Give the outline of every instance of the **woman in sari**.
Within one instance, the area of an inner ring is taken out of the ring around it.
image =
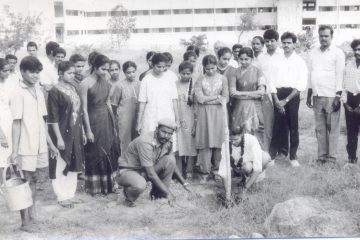
[[[83,104],[85,131],[88,142],[85,147],[85,191],[93,195],[100,194],[107,194],[114,191],[115,177],[118,166],[119,147],[116,140],[117,138],[116,134],[114,117],[111,109],[110,100],[110,93],[111,85],[107,80],[109,75],[110,59],[100,53],[95,59],[92,66],[91,73],[88,77],[84,79],[80,86],[81,90],[81,97]]]
[[[251,48],[244,47],[239,51],[239,60],[241,67],[237,68],[231,75],[229,79],[229,87],[230,95],[233,99],[231,118],[231,129],[237,129],[244,125],[245,121],[251,117],[250,132],[256,135],[262,146],[263,144],[263,114],[261,105],[262,97],[265,92],[265,79],[261,71],[251,63],[254,56]]]

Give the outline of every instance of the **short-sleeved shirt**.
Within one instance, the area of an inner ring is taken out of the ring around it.
[[[245,134],[244,137],[245,144],[244,145],[243,163],[247,162],[251,162],[253,165],[253,171],[256,172],[262,172],[262,154],[263,152],[259,143],[256,137],[250,134]],[[239,160],[241,156],[241,147],[238,147],[232,146],[232,154],[231,154],[234,159],[236,164]]]
[[[12,96],[10,105],[13,119],[16,120],[21,120],[21,131],[19,143],[18,154],[23,155],[38,155],[42,153],[47,153],[46,128],[44,116],[47,116],[47,112],[44,95],[38,86],[36,85],[33,87],[29,87],[22,81],[21,81],[18,88],[14,91],[14,95]]]
[[[172,142],[170,141],[162,145],[157,141],[155,132],[148,132],[140,136],[133,140],[129,145],[125,152],[121,157],[119,163],[120,168],[137,170],[141,170],[145,167],[149,167],[153,166],[164,156],[172,153]]]
[[[145,132],[154,131],[156,128],[159,120],[163,118],[170,118],[171,120],[175,120],[175,115],[173,107],[173,100],[177,99],[178,97],[176,85],[168,73],[165,73],[159,77],[155,77],[151,72],[145,76],[141,83],[140,87],[139,98],[138,97],[139,102],[146,103],[143,119],[142,126],[142,132],[147,133]]]

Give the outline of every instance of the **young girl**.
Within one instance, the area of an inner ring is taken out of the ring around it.
[[[202,179],[206,180],[211,172],[218,170],[221,157],[221,148],[225,138],[225,122],[223,105],[227,103],[229,99],[227,82],[225,78],[217,72],[217,61],[215,56],[211,55],[208,55],[203,58],[204,76],[200,77],[195,86],[195,97],[198,104],[196,116],[197,114],[196,137],[196,147],[198,150],[198,161],[199,171],[203,174]]]
[[[179,65],[180,80],[176,82],[177,89],[178,93],[178,106],[180,121],[180,126],[177,133],[178,141],[178,146],[179,158],[177,159],[178,163],[178,167],[180,171],[187,178],[192,178],[194,160],[197,154],[195,146],[194,131],[195,131],[194,120],[195,119],[194,112],[194,95],[192,75],[193,71],[193,65],[189,62],[184,62]]]
[[[58,148],[60,155],[55,159],[50,159],[49,163],[50,179],[52,179],[52,185],[60,206],[67,208],[72,208],[74,203],[80,202],[74,199],[77,185],[77,174],[82,171],[84,160],[83,137],[83,130],[82,121],[83,117],[80,98],[75,80],[75,68],[73,62],[65,61],[60,63],[58,67],[59,81],[49,92],[48,99],[48,114],[49,134],[53,142]]]
[[[158,53],[153,56],[152,60],[153,68],[143,79],[140,86],[139,99],[140,104],[137,125],[137,130],[139,134],[146,134],[151,131],[155,131],[159,120],[163,118],[169,118],[178,123],[178,117],[177,100],[178,96],[175,82],[168,79],[166,74],[164,74],[165,71],[167,58],[162,53]]]
[[[85,191],[93,195],[100,194],[105,195],[114,191],[115,177],[118,167],[119,148],[115,128],[115,120],[112,111],[110,101],[110,93],[111,85],[107,79],[110,66],[110,62],[109,58],[101,54],[96,56],[92,66],[91,75],[83,80],[80,86],[81,92],[81,97],[83,106],[85,129],[88,142],[85,148]]]
[[[110,83],[113,85],[119,81],[119,79],[121,67],[119,62],[115,60],[111,60],[110,63],[109,73],[111,78],[110,79]]]
[[[136,125],[138,106],[138,98],[140,85],[140,81],[136,79],[136,74],[137,66],[133,61],[128,61],[123,64],[123,68],[122,68],[126,78],[124,80],[120,80],[114,87],[114,91],[111,97],[111,103],[117,114],[118,127],[121,150],[121,153],[124,153],[127,147],[132,140],[138,136],[136,129]]]
[[[10,100],[11,92],[9,88],[8,77],[10,73],[10,66],[4,58],[0,58],[0,115],[0,179],[2,179],[3,168],[7,165],[9,157],[11,156],[12,150],[12,140],[11,136],[12,122],[13,121],[10,108]]]
[[[232,53],[229,47],[222,47],[224,48],[220,48],[217,52],[218,62],[217,66],[217,70],[221,75],[225,75],[226,76],[228,72],[232,69],[236,69],[235,68],[229,65],[230,59],[231,61]]]
[[[263,147],[264,131],[264,127],[262,107],[262,97],[265,93],[265,80],[261,71],[256,66],[252,65],[253,53],[252,49],[245,47],[240,50],[239,55],[239,60],[241,67],[237,68],[231,75],[229,81],[229,87],[230,95],[233,99],[231,118],[231,129],[235,129],[243,125],[249,116],[253,116],[251,122],[251,132],[255,134]]]
[[[265,176],[265,170],[267,166],[271,159],[269,154],[261,149],[261,147],[256,137],[248,133],[251,128],[251,116],[240,128],[233,129],[231,138],[232,146],[232,165],[234,173],[245,177],[244,179],[243,186],[245,191],[251,187],[253,183],[261,181]]]

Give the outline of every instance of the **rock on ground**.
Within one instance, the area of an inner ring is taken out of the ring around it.
[[[342,237],[351,236],[359,233],[357,222],[349,212],[345,212],[334,210],[335,207],[327,203],[323,203],[316,199],[308,197],[298,197],[275,205],[270,215],[265,222],[265,228],[268,237]]]

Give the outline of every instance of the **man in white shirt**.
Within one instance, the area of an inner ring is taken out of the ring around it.
[[[238,55],[243,46],[240,44],[234,44],[232,47],[232,52],[233,58],[230,59],[229,64],[231,66],[235,68],[238,68],[239,67],[238,60]]]
[[[270,83],[274,81],[277,77],[281,60],[283,55],[283,52],[278,46],[279,35],[278,32],[272,29],[270,29],[265,31],[263,35],[267,51],[260,55],[258,59],[258,63],[257,67],[261,69],[265,77],[266,81],[266,93],[263,98],[262,104],[262,108],[264,115],[264,134],[265,132],[263,150],[268,152],[270,145],[272,137],[273,126],[274,118],[274,110],[270,92]],[[274,162],[270,163],[273,164]]]
[[[17,57],[15,55],[11,54],[7,54],[5,58],[5,59],[8,63],[10,66],[10,73],[8,77],[8,81],[7,82],[12,86],[10,87],[15,87],[19,86],[19,84],[22,78],[20,72],[16,70],[17,61],[18,61]]]
[[[300,92],[305,90],[307,82],[308,72],[305,62],[301,57],[296,54],[295,49],[297,38],[295,34],[286,31],[281,37],[281,40],[284,52],[279,67],[278,77],[272,82],[270,84],[270,90],[273,98],[274,108],[274,123],[273,134],[270,149],[270,154],[273,159],[278,154],[280,158],[285,158],[289,153],[290,162],[293,167],[298,167],[299,165],[296,154],[299,144],[298,119],[298,113],[300,101]],[[289,135],[290,137],[290,150],[289,147]]]
[[[342,91],[342,86],[345,63],[345,56],[342,50],[331,44],[333,37],[333,30],[331,26],[320,26],[318,32],[319,34],[320,46],[312,50],[309,55],[309,70],[310,74],[309,81],[309,86],[307,100],[307,107],[314,108],[315,118],[315,127],[318,144],[318,154],[317,163],[336,162],[337,147],[340,128],[340,99]]]

